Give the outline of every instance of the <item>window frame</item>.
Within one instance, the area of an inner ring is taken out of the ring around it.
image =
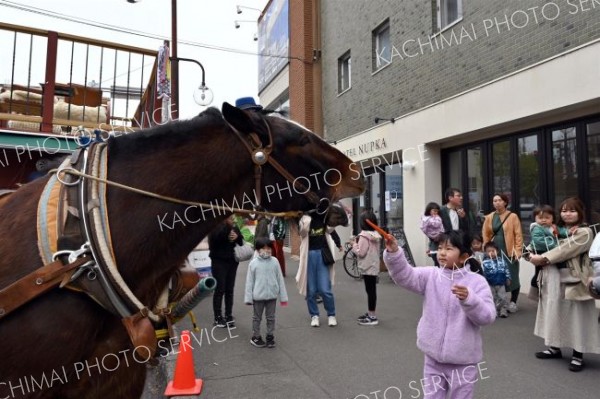
[[[351,76],[352,72],[351,63],[351,50],[347,50],[343,55],[338,58],[338,72],[337,83],[338,95],[340,95],[351,89],[352,85],[352,81]]]
[[[461,20],[462,20],[463,16],[463,9],[462,0],[456,0],[457,4],[456,5],[457,18],[451,21],[444,21],[447,23],[443,24],[443,17],[448,13],[445,9],[444,5],[446,5],[448,0],[436,0],[437,22],[437,28],[436,32],[438,33],[443,31],[451,27]],[[443,13],[443,9],[445,12]]]
[[[442,164],[442,181],[441,192],[451,185],[457,187],[464,193],[468,192],[468,182],[466,152],[470,148],[480,146],[484,151],[482,161],[484,165],[483,198],[490,198],[493,192],[492,148],[495,142],[510,140],[510,152],[512,161],[511,175],[513,200],[510,208],[521,213],[521,188],[519,184],[520,164],[516,161],[518,157],[518,140],[523,137],[536,136],[538,141],[539,181],[545,183],[540,185],[538,193],[539,197],[539,203],[546,203],[556,208],[558,204],[555,195],[552,146],[552,131],[572,127],[576,128],[577,185],[577,196],[585,203],[588,221],[592,223],[600,223],[600,210],[592,207],[591,177],[588,168],[589,156],[587,128],[587,124],[600,122],[600,114],[592,114],[583,117],[561,121],[524,130],[515,131],[502,136],[478,140],[457,146],[446,147],[441,150]],[[454,154],[458,154],[459,176],[451,175],[450,159]],[[491,203],[487,203],[483,210],[486,214],[492,211]],[[460,184],[451,184],[457,177]],[[595,211],[595,216],[591,214]]]
[[[373,73],[379,71],[387,66],[391,64],[391,56],[392,52],[391,47],[391,36],[390,21],[388,17],[372,31],[372,67]],[[387,49],[386,54],[388,58],[383,57],[384,63],[380,63],[380,59],[379,54],[381,54],[380,47],[382,39],[385,33],[387,33]]]

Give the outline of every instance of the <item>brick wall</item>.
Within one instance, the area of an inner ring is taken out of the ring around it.
[[[309,129],[322,136],[322,110],[320,96],[321,66],[313,57],[313,49],[317,48],[316,42],[319,38],[317,20],[317,14],[320,0],[306,0],[302,1],[290,0],[289,4],[290,26],[290,76],[289,87],[290,109],[290,118],[304,125]],[[292,228],[290,234],[290,246],[293,254],[299,254],[300,239],[296,228]]]
[[[373,117],[396,117],[451,96],[600,37],[600,0],[556,0],[552,1],[530,0],[463,0],[463,20],[439,36],[429,39],[436,29],[435,0],[328,0],[321,2],[323,86],[323,109],[325,137],[330,140],[341,138],[374,126]],[[371,32],[388,17],[390,21],[390,33],[392,52],[391,64],[375,73],[372,68],[372,43]],[[352,88],[339,96],[337,90],[337,61],[347,50],[351,50],[352,70]]]

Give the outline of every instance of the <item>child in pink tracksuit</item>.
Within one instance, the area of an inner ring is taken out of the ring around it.
[[[403,251],[393,237],[386,238],[386,250],[384,254],[384,261],[394,282],[399,285],[424,296],[423,311],[417,330],[417,346],[425,353],[423,387],[423,395],[428,398],[446,398],[447,393],[452,398],[473,398],[475,381],[479,379],[478,364],[483,358],[481,327],[492,323],[496,317],[496,310],[490,288],[484,277],[471,271],[470,266],[470,243],[462,232],[454,231],[442,235],[439,241],[438,256],[440,267],[412,267],[407,261]]]

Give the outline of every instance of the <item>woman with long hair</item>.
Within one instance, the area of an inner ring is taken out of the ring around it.
[[[588,253],[593,241],[594,233],[585,223],[585,208],[580,198],[572,197],[564,200],[559,208],[560,214],[558,225],[565,228],[570,232],[568,237],[559,240],[559,245],[553,249],[542,254],[530,256],[530,263],[543,267],[537,280],[540,287],[540,300],[538,306],[534,334],[543,338],[547,349],[535,354],[538,359],[562,358],[561,347],[574,348],[569,369],[575,372],[581,371],[584,367],[583,352],[600,354],[600,329],[597,322],[597,313],[594,300],[590,294],[587,284],[593,273]],[[555,265],[566,261],[567,267],[560,269]]]

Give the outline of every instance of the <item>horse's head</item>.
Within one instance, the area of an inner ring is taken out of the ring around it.
[[[359,170],[351,160],[305,127],[280,117],[268,116],[256,111],[243,111],[224,102],[222,112],[225,119],[251,147],[263,147],[263,154],[254,157],[256,163],[265,162],[262,166],[262,206],[273,211],[300,210],[308,210],[328,204],[342,198],[356,196],[364,191],[364,180]],[[264,154],[266,159],[261,159]]]

